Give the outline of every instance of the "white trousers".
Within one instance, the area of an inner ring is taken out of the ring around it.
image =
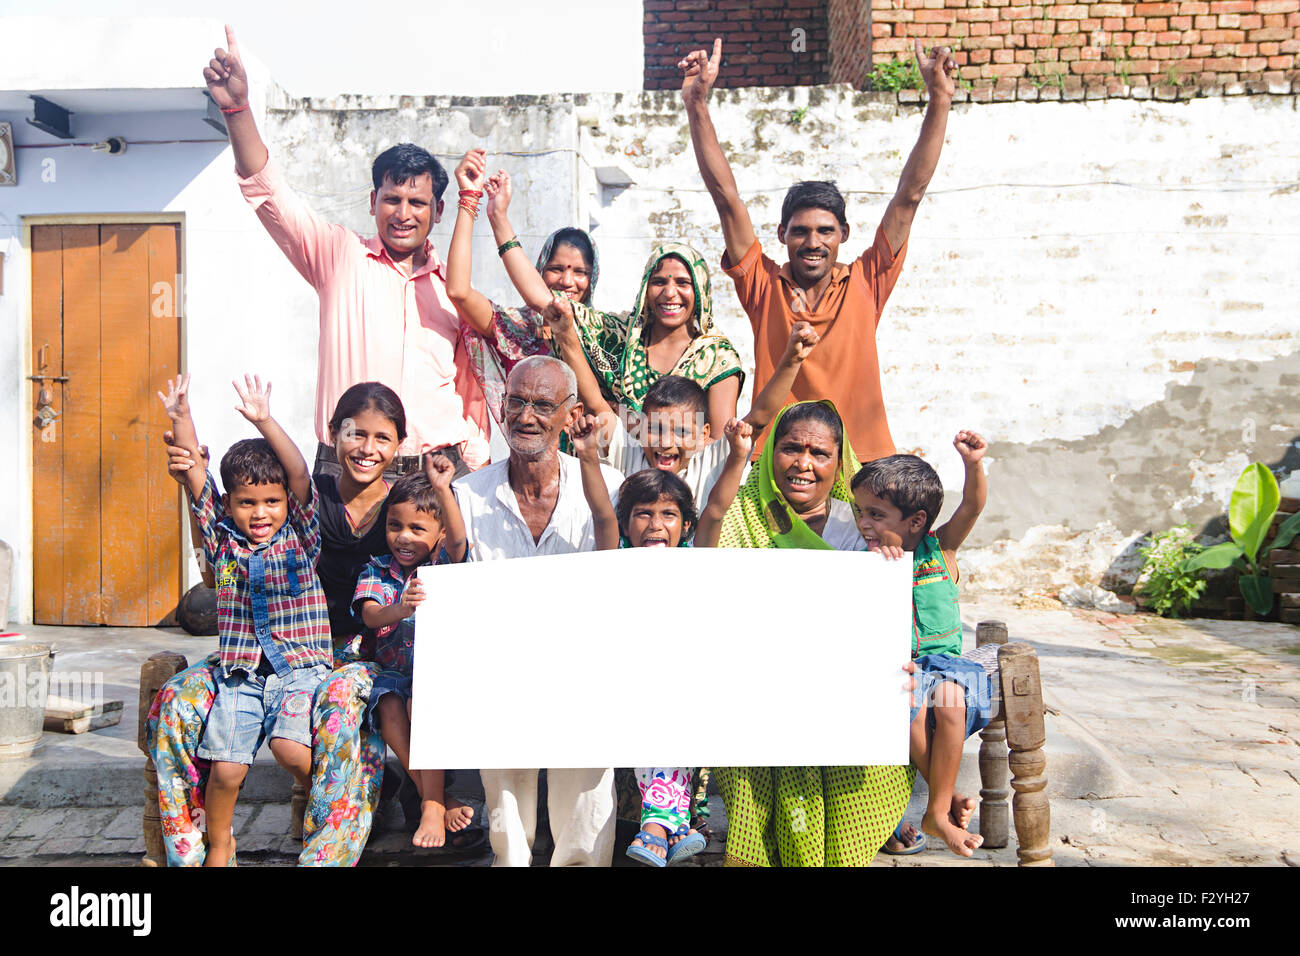
[[[593,769],[548,769],[548,809],[550,825],[555,845],[550,866],[612,866],[615,829],[615,793],[613,768]],[[495,855],[494,866],[530,866],[537,822],[538,769],[482,769],[480,773],[490,817],[490,842]]]

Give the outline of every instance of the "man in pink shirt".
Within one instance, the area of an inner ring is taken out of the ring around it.
[[[248,106],[248,82],[232,29],[226,26],[228,50],[217,49],[203,73],[211,96],[225,116],[241,190],[272,237],[302,276],[318,291],[320,330],[315,416],[318,445],[315,472],[338,473],[329,423],[335,403],[347,388],[362,381],[379,381],[398,392],[406,411],[408,434],[395,465],[399,473],[416,466],[422,453],[437,449],[452,459],[459,476],[487,462],[488,414],[485,400],[469,368],[467,353],[459,337],[458,313],[446,293],[444,267],[427,235],[441,215],[448,174],[430,154],[411,143],[394,146],[376,158],[372,170],[371,210],[378,234],[366,240],[345,227],[322,220],[289,189],[269,155]]]

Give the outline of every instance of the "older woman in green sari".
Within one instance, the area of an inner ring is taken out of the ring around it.
[[[908,804],[916,772],[913,766],[853,767],[714,767],[713,772],[721,791],[727,815],[726,866],[866,866],[896,827]],[[716,530],[702,515],[697,545],[743,548],[786,548],[860,550],[865,546],[856,526],[849,484],[859,465],[844,435],[843,424],[831,401],[798,403],[785,407],[773,423],[773,434],[741,489],[716,486],[713,494],[736,494]]]

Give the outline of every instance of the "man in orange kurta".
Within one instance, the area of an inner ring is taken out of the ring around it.
[[[821,345],[808,357],[787,401],[831,399],[839,411],[853,449],[863,463],[895,452],[883,404],[875,334],[881,311],[900,274],[912,221],[939,160],[954,87],[955,64],[947,47],[924,53],[917,39],[916,54],[928,93],[928,104],[918,141],[904,168],[896,193],[887,207],[870,247],[848,266],[837,262],[839,247],[850,236],[842,196],[832,182],[800,182],[790,189],[783,204],[777,239],[786,246],[788,261],[780,266],[763,252],[708,113],[707,96],[717,77],[722,43],[717,39],[711,56],[701,49],[680,62],[684,74],[683,94],[700,172],[718,210],[727,247],[721,267],[732,279],[755,332],[755,395],[774,374],[795,321],[809,321],[821,337]]]

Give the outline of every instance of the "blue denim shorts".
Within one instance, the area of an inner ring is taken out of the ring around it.
[[[909,721],[915,719],[923,702],[927,705],[927,726],[932,730],[935,725],[934,710],[931,704],[936,688],[944,682],[951,682],[963,687],[965,696],[966,722],[965,737],[969,737],[987,725],[991,717],[992,695],[991,683],[985,669],[978,663],[948,654],[931,654],[915,658],[917,687],[914,691]]]
[[[378,706],[381,699],[388,694],[395,694],[403,701],[411,700],[413,680],[411,676],[395,670],[384,670],[374,680],[366,712],[367,723],[372,732],[382,736]]]
[[[330,673],[325,664],[311,667],[293,669],[287,678],[281,679],[273,673],[264,676],[237,671],[216,681],[214,701],[196,755],[204,759],[251,765],[255,754],[266,737],[287,739],[310,747],[312,742],[311,715],[314,692]]]

